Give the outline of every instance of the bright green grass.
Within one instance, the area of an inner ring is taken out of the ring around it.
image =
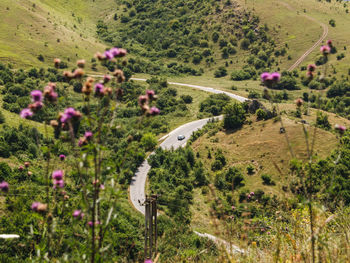
[[[105,46],[95,39],[95,21],[102,10],[97,10],[94,17],[92,4],[84,5],[82,1],[45,0],[41,1],[19,0],[2,0],[0,3],[0,15],[2,19],[2,23],[0,23],[0,61],[6,63],[12,63],[16,66],[45,66],[52,63],[53,58],[59,57],[66,61],[70,58],[73,64],[76,59],[83,58],[90,59],[96,51],[103,51]],[[41,53],[44,57],[46,62],[41,62],[36,58]],[[93,6],[98,6],[96,2]]]

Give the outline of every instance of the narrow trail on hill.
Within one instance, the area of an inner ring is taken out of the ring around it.
[[[314,22],[320,25],[323,29],[323,33],[321,37],[315,42],[313,46],[308,49],[299,59],[297,59],[295,63],[289,67],[288,71],[292,71],[293,70],[300,65],[311,52],[312,52],[324,41],[328,34],[329,29],[327,25],[323,23],[318,21],[312,17],[308,15],[304,14],[302,14],[302,16],[313,22]],[[283,2],[278,2],[281,4],[291,11],[297,11],[287,3]]]

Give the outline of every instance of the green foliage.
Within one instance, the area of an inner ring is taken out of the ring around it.
[[[316,123],[317,127],[319,127],[323,129],[328,130],[332,127],[331,126],[328,119],[328,115],[327,114],[322,112],[318,112],[317,115]]]
[[[261,179],[263,180],[263,184],[273,186],[271,185],[275,185],[275,183],[272,179],[270,175],[266,174],[262,174],[264,175],[261,175]]]
[[[214,73],[215,78],[218,78],[223,77],[227,75],[227,71],[225,67],[222,66],[218,68]]]
[[[213,94],[200,103],[200,112],[206,112],[210,113],[215,116],[219,115],[223,112],[223,108],[229,103],[230,99],[226,94]]]
[[[241,104],[235,102],[235,103],[228,104],[224,109],[223,111],[225,115],[224,116],[224,128],[227,129],[237,129],[241,127],[244,123],[246,118],[245,114],[245,110],[243,108]]]
[[[158,142],[157,137],[152,133],[145,133],[142,137],[140,142],[143,147],[144,147],[146,151],[150,151],[154,149]]]

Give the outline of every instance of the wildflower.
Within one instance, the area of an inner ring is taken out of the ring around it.
[[[335,130],[337,130],[342,136],[346,130],[346,127],[338,124],[335,125]]]
[[[146,94],[149,100],[153,100],[155,96],[155,91],[153,90],[146,90]]]
[[[9,188],[9,184],[6,182],[4,181],[0,183],[0,190],[4,192],[8,192]]]
[[[42,92],[39,90],[33,90],[31,93],[33,103],[34,102],[41,102],[43,98]]]
[[[153,116],[158,115],[159,115],[160,111],[158,108],[154,107],[153,107],[149,110],[149,114]]]
[[[314,64],[310,64],[307,66],[307,70],[310,72],[314,72],[316,69],[316,65]]]
[[[95,58],[96,58],[100,61],[105,59],[105,56],[99,52],[95,53]]]
[[[82,89],[82,93],[83,93],[88,96],[92,93],[92,84],[88,82],[85,82],[83,87]]]
[[[83,147],[82,146],[87,144],[87,142],[84,136],[83,138],[79,138],[78,145],[79,147]]]
[[[89,141],[92,139],[93,135],[93,133],[89,131],[86,131],[84,135],[84,136],[88,142]]]
[[[327,46],[329,46],[331,48],[333,45],[332,40],[327,40],[326,44],[327,42]]]
[[[234,206],[231,207],[233,211],[234,210],[237,208]]]
[[[104,85],[101,83],[97,83],[95,86],[95,94],[98,95],[102,95],[102,96],[104,95],[103,91],[104,89]]]
[[[66,157],[64,154],[60,154],[59,157],[61,161],[64,161]]]
[[[269,79],[270,79],[271,74],[267,72],[263,72],[265,73],[262,73],[260,77],[261,77],[261,81],[264,82],[268,80]]]
[[[62,123],[66,123],[66,122],[74,117],[80,118],[81,117],[81,113],[77,111],[75,111],[75,109],[71,107],[70,107],[66,109],[65,109],[64,113],[61,115],[60,120]]]
[[[120,50],[117,48],[115,47],[109,50],[109,51],[113,56],[114,57],[118,56],[120,54]]]
[[[57,185],[59,188],[63,188],[64,186],[64,181],[62,180],[54,180],[53,183],[54,184],[53,188],[56,189]]]
[[[118,69],[116,69],[113,73],[113,74],[117,79],[118,83],[121,83],[125,81],[125,79],[124,72],[122,70]]]
[[[81,210],[75,210],[73,213],[73,217],[77,218],[81,216]]]
[[[54,120],[51,120],[50,123],[51,126],[54,127],[58,127],[59,123],[58,125],[58,121]]]
[[[112,60],[114,57],[112,53],[113,52],[107,51],[104,52],[104,57],[109,60]]]
[[[74,74],[72,72],[68,71],[64,71],[63,74],[63,76],[68,80],[70,80],[74,78]]]
[[[32,116],[33,114],[33,112],[28,108],[26,108],[22,110],[20,114],[20,117],[26,119]]]
[[[28,171],[27,174],[30,178],[33,174],[31,171]]]
[[[56,86],[54,83],[49,83],[44,89],[44,96],[47,100],[51,102],[55,102],[57,100],[58,94],[55,92]]]
[[[271,77],[272,81],[277,82],[279,81],[281,77],[280,73],[276,72],[275,72],[271,74]]]
[[[108,96],[112,95],[112,88],[108,87],[109,88],[105,88],[103,91],[103,93],[106,95],[110,95]]]
[[[86,62],[83,58],[82,60],[78,60],[77,62],[77,66],[80,68],[84,68],[86,63]]]
[[[39,202],[33,202],[31,206],[31,209],[36,212],[45,212],[47,209],[47,204],[43,204]]]
[[[104,190],[105,188],[104,184],[101,184],[100,187],[101,190]]]
[[[42,110],[43,104],[43,103],[39,101],[38,101],[36,102],[35,102],[31,104],[28,105],[28,108],[34,112],[36,112],[40,110],[41,108]]]
[[[89,221],[88,224],[91,228],[93,226],[93,222],[91,221]],[[101,224],[100,221],[95,221],[95,225],[97,225]]]
[[[81,69],[83,68],[77,68],[73,73],[73,77],[76,78],[80,78],[86,73]]]
[[[18,170],[21,171],[25,170],[24,169],[24,167],[23,166],[19,166]]]
[[[55,58],[54,60],[54,64],[56,68],[59,68],[61,61],[59,58]]]
[[[27,169],[30,165],[30,162],[25,162],[24,164]]]
[[[154,262],[150,259],[147,259],[143,262],[146,263],[152,263]]]
[[[256,194],[253,192],[251,192],[250,195],[253,196]]]
[[[111,80],[111,76],[109,75],[104,75],[104,77],[103,82],[106,83],[107,83]]]
[[[62,180],[64,175],[64,172],[61,170],[57,170],[52,173],[52,178],[55,180]]]
[[[295,102],[297,106],[297,107],[301,107],[303,104],[303,100],[300,98],[299,98],[295,100]]]
[[[145,105],[147,102],[148,101],[148,97],[144,95],[140,95],[142,96],[139,96],[138,100],[139,104],[141,107]]]
[[[331,50],[329,46],[322,46],[320,49],[321,53],[325,56],[326,56],[330,53],[330,49]]]

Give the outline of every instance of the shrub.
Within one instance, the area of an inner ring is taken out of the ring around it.
[[[266,185],[275,185],[275,183],[272,179],[270,175],[266,174],[262,174],[264,175],[261,175],[262,181],[263,179],[263,184]]]
[[[225,67],[222,66],[218,68],[214,73],[215,78],[218,78],[223,77],[227,75],[227,71]]]
[[[251,175],[255,173],[255,170],[253,166],[252,165],[248,165],[247,168],[247,172],[250,176]]]
[[[243,124],[246,118],[245,113],[245,111],[241,105],[241,104],[236,103],[232,103],[225,106],[224,111],[224,128],[227,129],[235,129],[240,128]]]
[[[262,109],[257,109],[256,113],[257,117],[257,120],[265,120],[267,117],[267,113]]]

